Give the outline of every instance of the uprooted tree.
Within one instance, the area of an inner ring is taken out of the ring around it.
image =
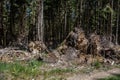
[[[88,63],[92,63],[92,61],[90,62],[90,58],[92,58],[94,62],[96,60],[103,62],[107,60],[108,60],[108,63],[112,63],[112,61],[116,61],[114,62],[119,63],[120,53],[120,46],[113,43],[108,39],[107,38],[106,36],[98,35],[96,33],[92,33],[88,35],[86,35],[84,31],[80,28],[76,28],[72,31],[71,31],[67,38],[64,40],[60,47],[58,47],[56,51],[60,54],[59,57],[62,58],[60,57],[64,56],[64,59],[68,61],[67,62],[72,60],[76,60],[77,58],[79,59],[78,62],[81,63],[81,62],[83,63],[88,62]],[[54,54],[54,51],[53,52]]]

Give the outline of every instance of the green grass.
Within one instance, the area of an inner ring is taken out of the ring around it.
[[[98,80],[120,80],[120,74],[118,75],[116,75],[109,77],[101,79]]]
[[[102,67],[102,65],[99,61],[94,61],[96,62],[92,63],[92,66],[96,69],[98,69]]]
[[[43,63],[44,62],[39,62],[34,60],[26,63],[15,62],[13,63],[8,63],[0,62],[0,73],[10,74],[11,75],[15,77],[21,77],[21,76],[25,78],[26,77],[32,76],[33,77],[38,75],[39,73],[40,75],[41,70],[40,72],[39,68]]]
[[[48,74],[60,74],[67,73],[74,72],[74,70],[69,68],[67,69],[62,69],[56,68],[58,69],[55,69],[48,71]]]
[[[47,79],[52,80],[65,80],[65,76],[64,75],[68,74],[72,74],[76,71],[70,68],[60,69],[62,68],[57,68],[51,69],[53,68],[49,69],[47,64],[46,66],[45,63],[33,60],[34,61],[31,61],[23,63],[19,62],[9,63],[0,62],[0,74],[1,72],[0,76],[0,80],[9,80],[7,79],[3,79],[3,75],[5,78],[7,74],[7,77],[11,77],[12,79],[13,80],[30,80],[34,78],[35,80],[40,77],[44,78],[42,79],[45,80]],[[41,69],[41,67],[44,68],[46,67],[46,69]],[[1,75],[2,73],[2,77]]]
[[[41,62],[34,60],[27,62],[20,62],[8,63],[0,62],[0,80],[8,80],[7,78],[11,77],[12,79],[9,80],[33,80],[31,79],[39,80],[39,78],[41,79],[42,77],[42,80],[66,80],[66,76],[67,77],[71,75],[79,73],[79,72],[83,72],[88,73],[94,70],[95,69],[99,69],[102,65],[101,63],[97,61],[92,64],[91,68],[89,67],[88,69],[88,67],[84,69],[82,69],[82,71],[81,70],[77,70],[73,68],[67,67],[69,68],[57,68],[51,69],[53,68],[48,66],[50,65],[45,65],[45,63],[43,62]],[[114,75],[116,76],[106,78],[104,79],[99,79],[102,80],[120,80],[120,75]]]
[[[120,68],[120,64],[116,65],[114,67]]]
[[[69,68],[65,69],[55,68],[57,69],[48,70],[50,71],[45,71],[43,75],[44,75],[44,78],[45,80],[51,77],[53,77],[52,80],[65,80],[65,76],[63,75],[66,75],[68,72],[70,74],[76,72],[74,70]]]

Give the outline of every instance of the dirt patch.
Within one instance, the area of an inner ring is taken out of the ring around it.
[[[87,74],[82,74],[74,75],[71,77],[67,78],[67,80],[96,80],[102,78],[108,77],[109,76],[113,76],[113,74],[120,74],[120,68],[116,68],[111,70],[105,71],[94,71],[93,73]]]

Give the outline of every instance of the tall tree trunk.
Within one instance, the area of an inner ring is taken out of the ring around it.
[[[65,2],[65,8],[64,21],[64,34],[66,37],[67,33],[66,35],[67,25],[67,2]]]
[[[3,17],[2,19],[3,14],[3,10],[1,9],[3,9],[2,5],[2,1],[0,1],[0,45],[2,45],[3,41],[2,43],[3,39],[3,23],[2,21]]]
[[[26,5],[25,4],[21,7],[20,11],[21,10],[20,14],[19,18],[20,16],[19,22],[20,20],[19,24],[20,30],[20,34],[23,33],[24,33],[25,29],[25,22],[26,10]]]
[[[119,3],[120,1],[118,0],[118,1],[117,7],[118,6],[117,10],[118,8],[117,12],[118,10],[117,15],[117,19],[116,23],[117,21],[116,30],[116,42],[115,42],[117,46],[118,44],[118,36],[119,32],[118,34],[119,26],[119,10],[120,12],[119,7]]]
[[[10,0],[10,25],[9,29],[12,36],[13,36],[14,32],[13,34],[14,30],[14,25],[15,27],[14,22],[14,16],[15,16],[14,12],[15,14],[14,9],[14,0]]]
[[[21,44],[26,43],[27,45],[27,37],[26,37],[28,33],[26,29],[26,22],[25,18],[26,14],[26,4],[23,4],[20,8],[19,22],[18,24],[20,25],[18,26],[19,28],[18,27],[19,31],[18,29],[19,33],[17,36],[17,43]]]
[[[76,15],[77,13],[76,23],[75,27],[81,27],[82,25],[82,21],[81,23],[83,9],[82,10],[83,6],[82,3],[83,5],[83,0],[77,0],[77,8],[76,12],[77,10]]]
[[[80,28],[82,25],[82,20],[81,22],[82,16],[83,8],[82,10],[83,6],[83,0],[80,0],[80,9],[79,7],[80,11],[79,10],[80,14],[80,17],[79,15],[80,20],[79,23],[80,21],[79,26]]]
[[[37,20],[38,20],[37,25],[37,40],[42,41],[43,41],[44,30],[43,19],[43,0],[39,0],[38,13],[38,15]]]
[[[112,27],[113,23],[113,12],[111,12],[110,18],[111,16],[110,27],[110,41],[112,41],[112,33],[113,29],[112,31],[113,25]],[[113,8],[113,0],[112,0],[111,5],[112,10]]]

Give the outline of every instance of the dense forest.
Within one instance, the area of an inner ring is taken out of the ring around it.
[[[63,54],[65,59],[73,59],[77,57],[81,59],[81,55],[84,54],[88,56],[89,54],[93,57],[98,56],[103,58],[109,58],[110,60],[119,61],[116,63],[119,63],[120,51],[120,45],[119,47],[120,40],[120,36],[119,38],[120,32],[120,0],[66,0],[1,0],[0,3],[0,46],[2,50],[0,50],[0,53],[4,54],[7,52],[9,53],[9,47],[21,50],[23,50],[18,53],[21,53],[22,51],[27,51],[27,53],[30,53],[39,54],[40,58],[45,61],[52,62],[56,62],[62,58]],[[49,56],[46,58],[43,54],[40,57],[41,53],[48,53]],[[11,52],[13,53],[17,53],[17,52]],[[7,46],[8,48],[6,51]],[[85,59],[83,60],[86,60],[86,56]]]
[[[81,27],[86,33],[87,34],[93,33],[93,32],[97,34],[106,36],[107,38],[115,44],[119,44],[120,42],[120,37],[119,39],[120,31],[120,0],[1,0],[0,3],[0,46],[4,47],[14,45],[26,45],[31,41],[35,41],[40,40],[42,41],[49,47],[55,48],[66,38],[70,31],[74,29],[74,27]]]

